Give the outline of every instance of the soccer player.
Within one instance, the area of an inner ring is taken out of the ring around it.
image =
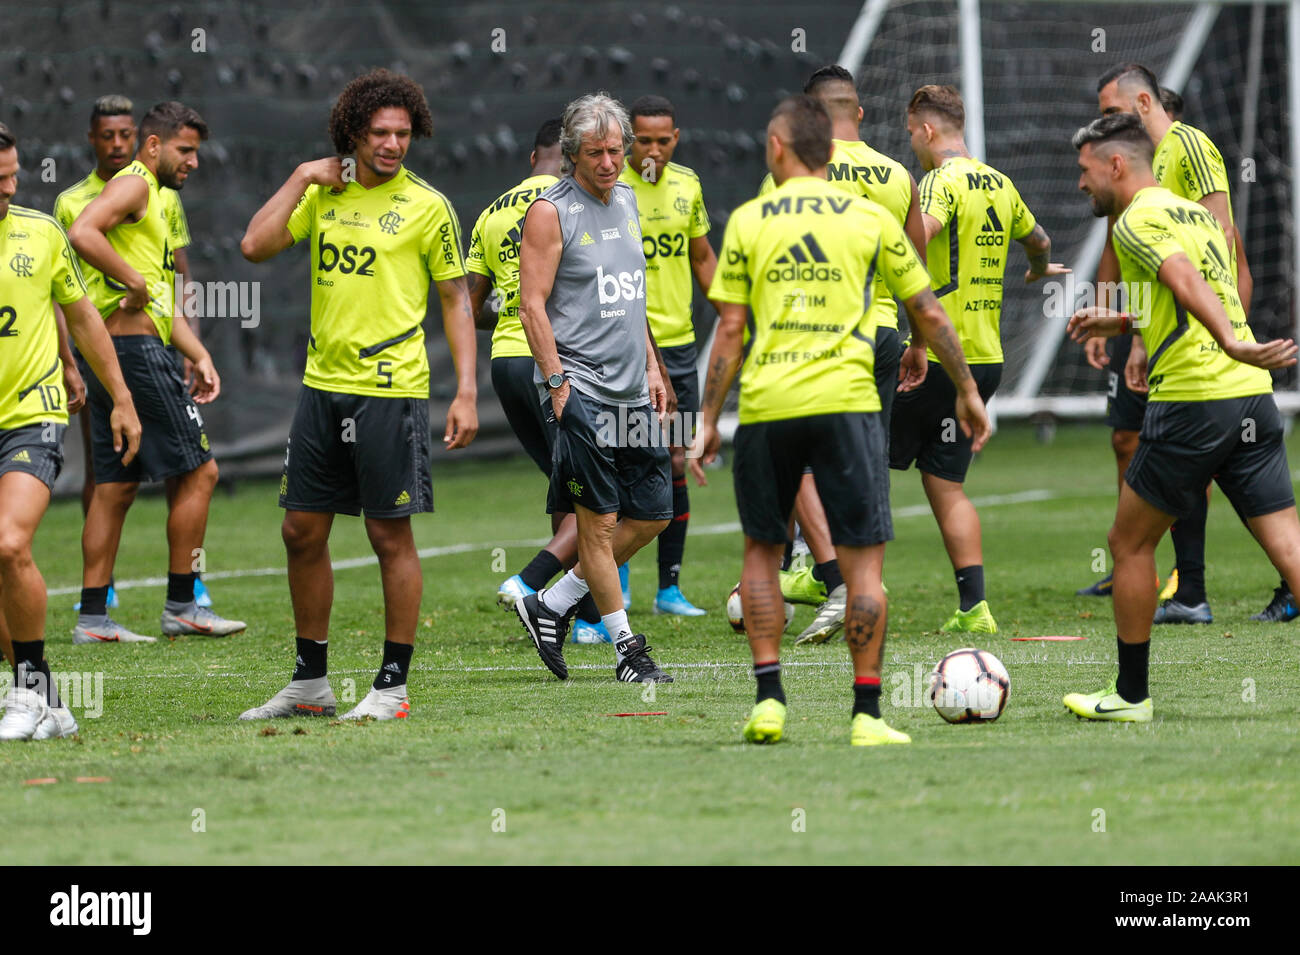
[[[137,129],[133,119],[133,102],[125,96],[109,94],[98,98],[93,105],[89,121],[88,140],[96,157],[96,167],[81,180],[58,195],[52,215],[66,231],[89,203],[101,193],[108,181],[131,162],[135,153]],[[171,256],[166,281],[174,282],[178,275],[182,283],[189,272],[186,248],[190,243],[187,219],[177,190],[161,187],[159,191],[169,226]],[[83,516],[88,514],[95,484],[90,412],[86,410],[81,416],[80,432],[83,446],[83,471],[82,504]],[[104,276],[86,262],[78,261],[87,286],[98,294]],[[195,576],[195,597],[202,606],[211,606],[211,601],[200,578]],[[65,376],[76,376],[78,383],[85,379],[78,371],[85,363],[74,357],[65,369]],[[113,609],[119,604],[111,576],[105,609]],[[83,408],[83,402],[74,403],[69,385],[69,412]],[[181,374],[187,383],[192,379],[192,368],[186,367]],[[189,324],[198,336],[198,321],[194,318]],[[167,486],[169,494],[175,485],[170,481]],[[82,609],[79,600],[74,609]]]
[[[1114,563],[1113,595],[1118,643],[1118,676],[1111,685],[1097,693],[1066,695],[1064,705],[1081,718],[1146,723],[1153,717],[1148,685],[1149,640],[1157,596],[1152,586],[1155,547],[1172,523],[1198,508],[1213,477],[1281,574],[1293,587],[1300,583],[1300,528],[1269,369],[1295,365],[1296,346],[1291,340],[1256,343],[1231,268],[1231,249],[1220,220],[1202,205],[1160,187],[1152,168],[1154,146],[1140,117],[1123,110],[1097,119],[1077,132],[1072,142],[1079,151],[1080,188],[1089,195],[1095,216],[1115,216],[1113,242],[1125,283],[1144,283],[1152,291],[1132,314],[1102,307],[1081,309],[1070,319],[1070,334],[1076,341],[1139,330],[1148,353],[1148,401],[1139,444],[1126,475],[1109,541]]]
[[[1204,132],[1170,118],[1165,112],[1155,75],[1139,64],[1126,62],[1105,73],[1098,81],[1099,108],[1103,115],[1122,111],[1138,114],[1155,147],[1153,170],[1158,182],[1180,196],[1201,204],[1214,215],[1224,232],[1243,307],[1248,315],[1253,285],[1242,240],[1234,225],[1227,173],[1220,153]],[[1154,617],[1156,623],[1210,623],[1213,619],[1204,584],[1207,502],[1176,522],[1171,531],[1177,564]],[[1139,336],[1123,336],[1117,339],[1110,360],[1114,397],[1111,420],[1118,463],[1125,469],[1137,444],[1145,403],[1142,367],[1147,357]],[[1253,619],[1286,621],[1297,615],[1294,599],[1283,579],[1267,608]],[[1116,280],[1120,274],[1111,242],[1107,244],[1098,272],[1099,284]],[[1093,366],[1103,366],[1098,349],[1105,343],[1096,341],[1088,349]],[[1104,580],[1090,589],[1095,592],[1104,587]],[[1134,369],[1126,376],[1125,367],[1131,365]]]
[[[447,415],[443,443],[449,450],[468,446],[477,432],[474,328],[465,281],[458,220],[449,200],[402,164],[413,138],[432,135],[432,118],[421,87],[408,77],[378,68],[348,82],[332,108],[328,128],[337,155],[301,164],[251,220],[240,247],[248,260],[261,263],[300,241],[309,245],[312,297],[308,360],[287,447],[279,499],[296,633],[296,662],[290,683],[263,705],[243,712],[243,720],[336,713],[336,700],[327,678],[327,641],[334,586],[328,542],[335,514],[365,515],[365,529],[380,565],[385,613],[383,659],[368,695],[342,718],[405,719],[410,710],[407,684],[422,593],[422,575],[410,515],[433,511],[430,468],[429,371],[423,328],[431,281],[436,287],[459,386]]]
[[[787,707],[780,679],[779,648],[785,621],[778,572],[794,500],[805,466],[811,465],[848,593],[845,629],[855,673],[850,743],[861,746],[908,743],[910,737],[889,727],[880,715],[881,665],[888,608],[880,577],[886,543],[892,536],[880,400],[873,381],[874,340],[881,315],[896,308],[891,293],[904,302],[914,327],[920,327],[955,384],[954,414],[977,448],[989,437],[989,422],[954,329],[930,288],[926,271],[893,215],[868,199],[849,197],[826,179],[831,152],[831,120],[817,98],[798,94],[778,104],[767,127],[766,160],[779,189],[737,207],[727,224],[711,298],[723,304],[709,363],[702,420],[696,444],[706,462],[716,456],[720,441],[717,424],[724,398],[743,362],[733,473],[738,509],[745,537],[741,597],[758,686],[756,702],[742,737],[758,744],[782,739]]]
[[[156,104],[141,120],[137,155],[78,215],[68,234],[81,259],[103,276],[90,287],[90,296],[105,319],[129,388],[144,417],[145,429],[140,455],[127,467],[112,453],[109,424],[110,398],[92,374],[85,374],[91,411],[95,488],[83,532],[83,591],[74,638],[75,643],[154,642],[119,625],[107,615],[107,593],[126,515],[143,479],[168,482],[168,589],[160,624],[165,635],[199,634],[220,637],[244,630],[244,622],[225,619],[195,601],[194,556],[203,546],[210,500],[219,474],[197,406],[216,399],[221,383],[210,356],[184,320],[175,321],[174,276],[169,209],[161,188],[180,190],[198,164],[198,150],[209,129],[196,111],[175,101]],[[194,364],[195,383],[188,389],[166,347],[170,342]]]
[[[480,215],[473,228],[466,264],[470,305],[478,329],[493,329],[491,364],[492,384],[510,425],[528,455],[550,480],[555,429],[554,417],[546,414],[533,377],[536,369],[519,316],[519,245],[524,215],[532,202],[559,179],[562,160],[559,144],[561,120],[551,118],[538,129],[530,159],[531,175],[494,200]],[[517,598],[544,588],[552,578],[578,561],[576,516],[552,510],[552,538],[520,572],[503,581],[498,590],[498,604],[512,611]],[[580,603],[574,627],[575,643],[609,642],[609,636],[589,595]]]
[[[552,476],[553,506],[577,513],[579,562],[552,587],[518,598],[515,609],[547,668],[560,679],[568,678],[562,651],[570,617],[579,600],[590,591],[615,646],[617,679],[626,682],[673,682],[652,659],[644,635],[631,633],[616,568],[661,532],[673,515],[669,454],[658,426],[668,401],[646,315],[646,272],[635,192],[619,179],[632,132],[626,109],[604,92],[577,98],[566,107],[560,141],[566,174],[531,205],[524,221],[520,262],[521,319],[538,371],[539,395],[548,394],[557,423]]]
[[[699,178],[692,169],[671,161],[680,138],[673,104],[663,96],[650,95],[639,98],[629,107],[634,138],[620,179],[634,191],[640,216],[641,240],[646,260],[646,308],[652,332],[669,374],[680,417],[672,419],[672,430],[681,432],[670,448],[674,517],[658,537],[659,588],[654,603],[654,612],[696,617],[706,612],[692,604],[680,590],[680,575],[689,518],[685,447],[693,438],[693,421],[699,410],[698,357],[691,314],[692,278],[706,295],[712,282],[717,260],[707,237],[710,227]],[[694,470],[698,484],[706,483],[702,469]]]
[[[832,121],[832,155],[827,167],[828,181],[853,195],[863,195],[884,207],[903,228],[924,264],[926,246],[916,182],[902,164],[876,150],[861,140],[859,131],[863,113],[852,73],[837,65],[827,65],[813,72],[802,91],[821,101]],[[782,589],[788,601],[820,604],[814,619],[795,642],[825,642],[842,628],[845,617],[845,590],[834,552],[823,508],[810,473],[806,472],[796,499],[795,512],[815,563],[800,570],[782,572]],[[920,336],[906,347],[899,336],[897,312],[882,311],[876,342],[874,365],[883,426],[888,436],[894,400],[901,378],[909,391],[925,378],[927,363],[925,348]],[[770,173],[760,186],[760,197],[776,187]]]
[[[907,107],[907,125],[914,153],[927,173],[920,183],[920,205],[927,242],[927,261],[935,293],[952,319],[983,401],[988,402],[1000,382],[1003,358],[1000,334],[1003,279],[1011,240],[1022,244],[1030,262],[1025,282],[1070,271],[1050,260],[1051,241],[1006,175],[971,156],[964,141],[964,105],[954,87],[929,85],[918,88]],[[945,632],[996,632],[996,624],[986,599],[979,515],[962,488],[973,454],[970,438],[957,431],[952,380],[941,370],[932,369],[920,386],[898,395],[889,437],[890,467],[904,471],[915,461],[954,570],[959,594],[959,608],[940,628]]]
[[[0,725],[0,740],[39,739],[69,736],[77,731],[76,719],[60,699],[43,652],[47,589],[30,552],[34,534],[49,504],[51,490],[62,466],[62,445],[67,416],[53,303],[61,303],[73,338],[113,401],[108,420],[114,450],[128,466],[140,447],[141,427],[107,332],[90,300],[68,239],[54,219],[42,213],[11,203],[18,186],[19,161],[16,136],[0,123],[0,262],[7,264],[0,276],[0,431],[0,634],[5,638],[3,650],[14,668],[14,680]]]

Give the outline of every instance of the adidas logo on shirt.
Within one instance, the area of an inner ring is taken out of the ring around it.
[[[840,281],[842,277],[842,270],[831,265],[820,245],[811,231],[802,236],[799,241],[788,247],[787,251],[775,260],[776,266],[767,270],[766,278],[769,282],[792,281]]]
[[[594,240],[588,232],[584,232],[580,241],[580,246],[586,246],[594,244]]]
[[[981,228],[981,233],[975,239],[975,244],[985,246],[993,245],[998,246],[1004,245],[1006,240],[1003,228],[994,208],[991,204],[987,209],[986,219]]]

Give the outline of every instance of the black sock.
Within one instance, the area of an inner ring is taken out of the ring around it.
[[[1136,644],[1128,644],[1119,639],[1118,644],[1118,656],[1119,668],[1116,691],[1128,703],[1139,703],[1149,696],[1148,683],[1150,641]]]
[[[972,565],[955,571],[955,577],[959,593],[960,611],[967,611],[985,599],[984,570],[982,565]]]
[[[373,688],[379,690],[406,684],[410,662],[413,651],[413,645],[401,644],[386,640],[384,644],[383,663],[373,683]]]
[[[23,642],[14,641],[12,645],[15,657],[14,685],[34,690],[41,694],[52,708],[61,705],[56,686],[43,654],[44,640]]]
[[[1188,517],[1177,520],[1172,527],[1170,534],[1174,547],[1179,581],[1177,591],[1173,599],[1185,605],[1195,605],[1206,601],[1204,577],[1205,567],[1205,538],[1207,514],[1207,502],[1204,495],[1198,495],[1196,509]]]
[[[602,616],[596,606],[593,595],[589,592],[579,600],[575,608],[577,618],[588,624],[595,625],[602,622]]]
[[[853,715],[864,713],[874,718],[881,718],[879,703],[882,689],[880,680],[876,678],[865,677],[863,678],[855,678],[854,687],[854,696]]]
[[[524,583],[535,591],[541,590],[558,574],[563,570],[560,560],[547,550],[542,549],[535,556],[519,575]]]
[[[783,555],[780,569],[787,572],[790,568],[793,560],[793,542],[787,541]]]
[[[839,586],[843,584],[843,580],[836,558],[824,563],[815,564],[812,570],[812,576],[816,579],[825,583],[828,594],[832,592]]]
[[[101,587],[83,587],[81,593],[81,607],[79,613],[85,616],[104,616],[107,612],[107,596],[108,586]]]
[[[673,507],[674,517],[659,535],[658,542],[659,590],[678,585],[689,519],[689,497],[686,476],[673,478]]]
[[[781,667],[778,661],[755,665],[753,672],[757,682],[757,688],[756,703],[769,699],[775,699],[783,705],[786,701],[780,678]]]
[[[300,637],[296,639],[297,652],[295,669],[291,679],[295,681],[321,678],[327,676],[327,655],[328,645],[326,641],[319,642]]]
[[[177,604],[188,604],[194,602],[194,582],[197,574],[192,572],[179,574],[168,572],[167,602]]]

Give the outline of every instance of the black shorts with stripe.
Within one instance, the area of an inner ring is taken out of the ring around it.
[[[1147,395],[1129,390],[1123,373],[1131,350],[1133,334],[1114,336],[1109,343],[1110,362],[1108,376],[1107,422],[1113,430],[1141,431],[1147,403]]]
[[[890,424],[889,459],[891,469],[906,470],[914,461],[921,472],[957,483],[963,483],[973,456],[971,438],[966,436],[956,419],[956,389],[941,365],[931,360],[924,382],[914,390],[897,395]],[[1002,364],[978,364],[969,366],[980,396],[986,404],[996,391],[1001,378]]]
[[[197,404],[189,393],[172,352],[154,335],[123,335],[112,339],[123,377],[130,393],[143,430],[138,456],[128,465],[122,465],[121,453],[114,449],[111,425],[112,399],[81,356],[77,362],[87,389],[87,402],[90,412],[93,467],[96,483],[157,481],[192,472],[213,457]]]
[[[803,473],[810,469],[826,515],[833,543],[840,546],[872,546],[892,540],[888,476],[885,461],[885,430],[878,412],[821,415],[739,425],[736,432],[733,468],[734,489],[743,532],[754,540],[784,544],[788,537],[787,528]]]
[[[1294,506],[1295,500],[1283,439],[1283,424],[1271,393],[1254,396],[1198,402],[1149,402],[1135,453],[1124,479],[1145,502],[1177,518],[1188,517],[1203,504],[1206,486],[1213,479],[1243,519],[1264,515]]]
[[[430,437],[427,399],[411,397],[375,397],[323,391],[303,385],[290,431],[280,489],[279,506],[288,510],[333,513],[387,519],[434,511],[430,464]]]
[[[33,424],[11,429],[0,429],[0,475],[14,471],[29,474],[41,481],[52,491],[63,465],[62,441],[68,425],[52,422]]]

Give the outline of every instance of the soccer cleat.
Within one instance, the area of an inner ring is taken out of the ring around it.
[[[787,705],[774,698],[769,698],[755,704],[742,731],[742,736],[745,741],[759,744],[779,742],[782,738],[787,711]]]
[[[1300,615],[1293,595],[1288,586],[1280,586],[1275,588],[1273,598],[1264,610],[1257,614],[1250,616],[1252,620],[1264,622],[1288,622]]]
[[[5,713],[0,722],[0,740],[27,740],[32,739],[36,731],[50,716],[50,709],[43,694],[27,688],[13,686],[5,702]]]
[[[568,673],[563,657],[563,647],[569,627],[569,618],[554,613],[543,605],[538,594],[529,594],[516,599],[514,609],[546,667],[561,680],[567,679]]]
[[[673,677],[660,669],[658,665],[649,657],[649,652],[652,648],[645,644],[645,636],[640,634],[627,637],[615,644],[616,651],[624,658],[616,667],[616,678],[623,682],[639,682],[674,683]]]
[[[160,623],[163,634],[170,637],[189,634],[196,634],[217,637],[222,637],[245,630],[247,625],[242,621],[230,620],[221,617],[211,610],[192,602],[188,607],[176,613],[164,609]]]
[[[825,583],[813,577],[811,566],[806,565],[798,570],[782,571],[780,575],[780,584],[783,597],[787,602],[818,606],[825,602],[828,596]]]
[[[1158,598],[1161,602],[1170,600],[1177,594],[1179,583],[1179,575],[1176,565],[1172,570],[1170,575],[1164,586],[1160,591]],[[1160,584],[1157,577],[1157,585]]]
[[[30,739],[37,740],[70,737],[78,733],[78,725],[70,710],[66,706],[48,707],[48,715],[36,728]]]
[[[245,711],[239,716],[239,720],[254,720],[280,718],[296,716],[318,716],[333,717],[336,712],[336,700],[326,676],[308,680],[292,681],[265,704]]]
[[[629,609],[631,604],[630,581],[630,570],[628,564],[624,563],[618,567],[619,576],[624,606],[625,611]]]
[[[372,688],[358,705],[339,718],[346,720],[359,720],[365,718],[372,718],[378,720],[403,719],[409,718],[410,706],[405,684],[380,690]]]
[[[1116,690],[1116,681],[1112,680],[1108,687],[1098,692],[1088,694],[1074,693],[1066,695],[1063,699],[1063,703],[1067,709],[1081,719],[1100,721],[1131,722],[1151,722],[1153,714],[1152,699],[1148,697],[1139,703],[1130,703],[1119,696]]]
[[[876,718],[864,713],[859,713],[853,716],[851,731],[851,746],[868,746],[911,743],[911,737],[888,726],[882,718]]]
[[[1113,573],[1106,576],[1088,587],[1076,590],[1076,596],[1105,597],[1111,597],[1113,593]]]
[[[986,600],[982,600],[967,611],[957,610],[940,629],[941,632],[997,633],[997,626]]]
[[[588,623],[579,619],[573,623],[572,642],[576,644],[587,644],[612,643],[612,638],[603,622],[598,622],[594,624]]]
[[[194,583],[194,598],[195,602],[199,607],[210,608],[212,605],[212,600],[208,591],[200,577],[196,576]]]
[[[101,625],[91,621],[83,622],[79,620],[73,631],[73,643],[79,645],[101,643],[152,643],[157,641],[156,637],[134,633],[106,616]]]
[[[795,644],[810,643],[824,643],[841,630],[845,622],[847,595],[846,585],[840,584],[832,591],[825,602],[820,606],[813,621],[796,639]]]
[[[1207,602],[1203,602],[1195,605],[1186,605],[1172,599],[1166,599],[1156,610],[1153,620],[1153,624],[1208,624],[1213,622],[1211,610]]]
[[[514,575],[500,584],[497,594],[498,606],[507,611],[513,609],[515,601],[522,597],[536,592],[524,582],[520,575]]]
[[[679,587],[675,585],[670,587],[659,590],[654,603],[654,613],[659,614],[664,614],[686,616],[700,616],[705,615],[706,611],[693,605],[689,601],[682,593]]]

